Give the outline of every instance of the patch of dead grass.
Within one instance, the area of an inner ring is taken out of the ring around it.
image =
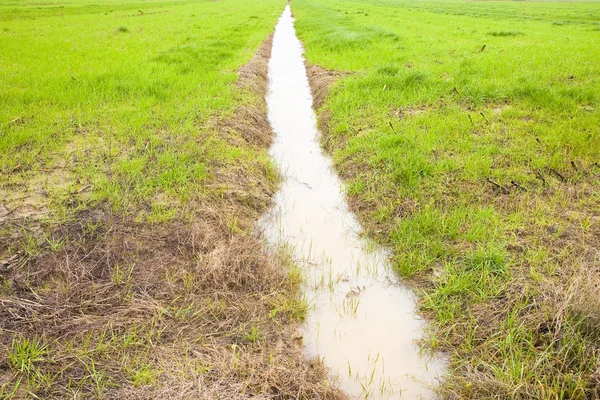
[[[39,254],[22,258],[18,266],[0,278],[10,290],[0,296],[0,347],[7,355],[16,340],[37,338],[48,347],[47,356],[28,373],[18,373],[10,363],[0,366],[7,384],[24,377],[28,382],[26,391],[45,398],[71,397],[76,393],[107,398],[167,397],[176,398],[245,398],[258,393],[260,398],[333,398],[337,392],[327,386],[325,371],[320,363],[305,360],[294,333],[304,306],[297,296],[298,285],[276,259],[266,253],[257,239],[242,233],[232,233],[216,214],[208,211],[194,221],[155,225],[142,224],[99,210],[83,212],[73,221],[52,229],[50,236],[53,242],[63,244],[59,250],[52,250],[48,243],[42,245]],[[140,386],[133,376],[142,369],[150,377]],[[47,382],[39,376],[51,377]]]
[[[272,134],[269,122],[267,118],[265,97],[267,93],[268,83],[268,64],[271,53],[273,34],[271,34],[263,43],[250,61],[238,70],[239,77],[238,86],[243,90],[249,91],[257,96],[258,101],[251,104],[244,104],[237,109],[232,116],[219,123],[218,127],[221,131],[236,132],[241,133],[242,137],[248,144],[257,145],[262,147],[269,146],[272,141]]]

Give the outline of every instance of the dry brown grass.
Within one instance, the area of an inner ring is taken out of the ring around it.
[[[2,366],[5,384],[25,377],[31,384],[21,383],[23,397],[33,394],[46,398],[102,396],[106,398],[244,398],[254,394],[267,398],[313,398],[335,393],[327,388],[323,367],[318,363],[304,360],[294,329],[304,313],[304,306],[297,296],[298,281],[281,266],[281,262],[261,250],[260,242],[248,235],[232,233],[215,212],[200,213],[197,221],[172,223],[161,226],[139,224],[98,210],[80,214],[77,220],[53,229],[49,236],[53,242],[63,243],[59,250],[52,251],[46,243],[35,256],[23,256],[4,280],[0,312],[1,327],[0,346],[6,357],[16,341],[37,339],[47,348],[43,357],[29,373],[18,374],[10,361]]]
[[[0,254],[6,257],[0,265],[0,398],[95,398],[242,399],[251,397],[261,399],[335,399],[344,397],[339,391],[329,386],[322,362],[305,359],[297,330],[307,308],[299,296],[300,275],[283,257],[266,253],[260,240],[248,233],[256,218],[267,206],[273,187],[265,171],[223,171],[214,178],[226,189],[219,198],[208,198],[188,204],[194,218],[153,224],[136,221],[132,215],[115,214],[102,204],[76,214],[60,224],[42,224],[43,229],[30,229],[41,222],[27,219],[1,221]],[[243,136],[251,146],[266,148],[272,137],[265,111],[266,70],[270,47],[270,39],[261,48],[254,59],[240,71],[240,86],[258,95],[256,103],[240,110],[219,128],[222,135]]]
[[[340,77],[346,74],[325,69],[318,66],[309,64],[310,63],[305,62],[306,69],[312,96],[313,98],[313,106],[315,110],[319,109],[323,103],[327,95],[332,84]]]
[[[233,116],[222,121],[219,128],[222,130],[232,130],[241,133],[242,137],[249,143],[263,147],[271,144],[273,136],[271,130],[270,125],[266,116],[266,103],[262,101],[250,105],[246,104],[237,109]],[[268,89],[268,64],[271,53],[273,33],[262,43],[252,60],[239,69],[239,77],[238,86],[244,90],[250,91],[251,93],[260,95],[260,99],[264,100]]]
[[[305,61],[305,65],[311,93],[313,100],[313,107],[316,113],[318,110],[318,127],[323,136],[321,137],[322,143],[327,150],[332,150],[328,138],[328,124],[330,120],[330,115],[328,110],[321,108],[333,84],[337,79],[349,74],[344,72],[328,70],[315,65],[313,65]]]

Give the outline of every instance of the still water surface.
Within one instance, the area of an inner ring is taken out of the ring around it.
[[[311,305],[302,333],[308,356],[319,356],[337,377],[337,384],[353,398],[384,399],[410,399],[433,398],[438,376],[443,373],[444,363],[440,358],[421,357],[417,341],[421,338],[424,321],[415,314],[415,299],[411,292],[402,286],[390,268],[386,251],[360,236],[361,227],[347,206],[342,184],[332,168],[331,163],[318,144],[318,131],[303,56],[303,48],[295,33],[291,12],[288,5],[277,23],[269,67],[270,86],[267,101],[269,119],[276,136],[271,152],[285,179],[275,197],[274,206],[258,223],[271,247],[290,246],[295,261],[303,268],[306,282],[305,291]]]

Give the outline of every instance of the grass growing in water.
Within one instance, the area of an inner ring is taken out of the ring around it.
[[[370,234],[394,249],[393,265],[421,294],[420,309],[434,324],[428,344],[451,354],[451,372],[440,391],[448,397],[483,398],[593,398],[599,396],[600,339],[598,274],[600,239],[600,158],[600,63],[600,38],[596,29],[600,20],[600,4],[585,2],[555,3],[446,1],[442,2],[297,0],[293,4],[298,33],[305,46],[308,63],[343,73],[319,110],[324,146],[331,152],[339,174],[346,180],[350,204]],[[322,78],[333,75],[321,72],[311,80],[316,93],[322,98]]]

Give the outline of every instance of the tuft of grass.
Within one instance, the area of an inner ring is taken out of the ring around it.
[[[512,37],[517,36],[524,35],[524,33],[519,31],[495,31],[493,32],[488,32],[488,35],[498,37]]]
[[[121,33],[125,33],[129,32],[128,28],[124,26],[121,26],[116,30]]]
[[[158,382],[160,371],[158,371],[152,363],[143,363],[137,360],[135,365],[131,365],[131,362],[127,357],[124,361],[123,368],[128,375],[130,381],[134,388],[139,388],[145,386],[155,386]]]
[[[46,360],[47,353],[47,347],[40,342],[37,338],[31,340],[21,337],[13,337],[8,359],[10,367],[15,371],[22,374],[29,374],[34,372],[36,364]]]
[[[251,342],[253,343],[257,343],[262,337],[259,328],[253,325],[251,328],[250,332],[246,335],[246,339]]]

